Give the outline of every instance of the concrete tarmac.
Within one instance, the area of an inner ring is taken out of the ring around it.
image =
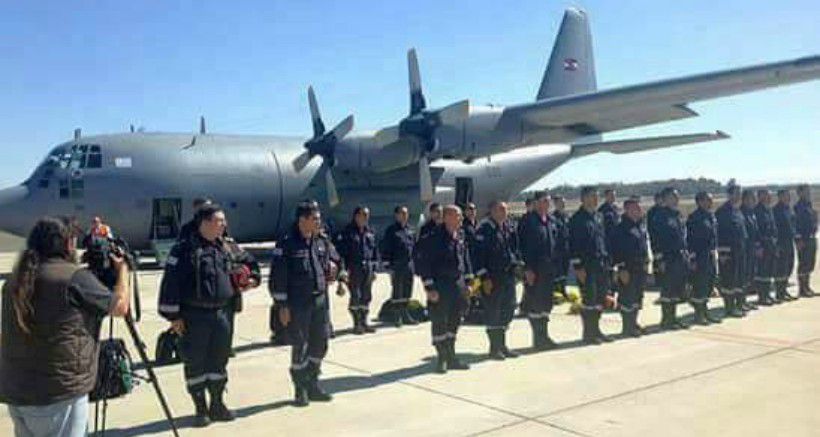
[[[481,327],[467,326],[460,331],[456,350],[473,366],[469,371],[452,371],[445,375],[433,374],[429,324],[401,328],[381,327],[376,334],[353,336],[345,298],[333,297],[333,319],[337,333],[323,367],[322,383],[335,397],[334,402],[301,408],[291,406],[292,389],[288,374],[289,347],[270,347],[267,328],[270,299],[264,286],[246,295],[245,310],[239,315],[235,344],[238,355],[230,361],[227,401],[239,417],[235,422],[214,424],[204,429],[191,428],[192,405],[186,393],[180,364],[156,369],[183,435],[302,435],[321,436],[402,435],[423,436],[512,435],[564,436],[709,435],[732,436],[814,436],[820,424],[820,298],[804,299],[752,312],[748,317],[672,333],[658,333],[659,308],[651,304],[657,295],[649,293],[640,319],[653,333],[640,339],[624,339],[602,346],[580,346],[580,318],[568,314],[568,305],[555,307],[550,327],[553,338],[562,345],[558,350],[534,354],[529,352],[530,332],[526,320],[516,319],[509,333],[511,346],[525,354],[518,359],[499,362],[486,360],[487,340]],[[111,436],[168,435],[168,429],[151,385],[141,384],[128,396],[108,403],[108,431]],[[138,325],[152,358],[156,337],[169,325],[156,314],[156,294],[161,271],[140,272],[144,320]],[[371,317],[389,294],[388,277],[378,275]],[[603,328],[609,334],[620,333],[620,317],[613,313],[604,315]],[[0,253],[0,279],[10,272],[15,253]],[[12,435],[12,426],[6,408],[0,408],[0,435]],[[133,356],[137,357],[122,322],[115,322],[116,335],[125,337]],[[417,280],[415,298],[423,296]],[[717,309],[721,302],[714,298],[710,305]],[[820,281],[814,280],[815,289],[820,290]]]

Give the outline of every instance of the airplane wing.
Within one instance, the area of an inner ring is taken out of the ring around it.
[[[616,154],[624,154],[689,144],[721,140],[729,138],[729,135],[721,131],[711,133],[707,133],[667,136],[608,141],[582,144],[576,144],[572,145],[571,153],[573,158],[579,157],[601,152],[608,152]]]
[[[613,89],[541,100],[536,102],[507,107],[499,122],[499,128],[525,127],[548,129],[568,129],[584,135],[592,135],[695,116],[695,112],[685,106],[687,103],[734,95],[777,86],[813,80],[820,78],[820,55],[795,60],[761,65]]]

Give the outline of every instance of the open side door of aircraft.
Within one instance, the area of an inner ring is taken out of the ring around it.
[[[158,264],[163,267],[171,249],[177,240],[181,229],[181,213],[182,203],[180,198],[154,198],[152,204],[152,215],[150,235],[150,245]]]

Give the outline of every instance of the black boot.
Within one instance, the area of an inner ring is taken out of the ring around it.
[[[497,329],[493,329],[491,330],[487,330],[487,334],[489,341],[489,353],[488,355],[489,359],[494,360],[502,361],[507,357],[503,354],[500,349],[500,339],[498,335],[501,331]]]
[[[741,296],[742,296],[742,300],[743,308],[744,308],[746,312],[753,311],[758,309],[758,306],[753,302],[748,299],[749,294],[745,289],[743,293]]]
[[[675,323],[675,304],[667,302],[661,303],[662,314],[662,318],[660,324],[661,330],[675,330],[679,329]]]
[[[437,359],[436,359],[434,371],[439,374],[443,374],[447,373],[447,369],[448,353],[447,348],[444,342],[440,342],[435,344],[435,348],[437,353]]]
[[[799,288],[800,289],[799,293],[800,297],[810,298],[816,296],[816,293],[811,289],[809,285],[809,281],[810,277],[807,275],[803,276],[798,276]]]
[[[545,318],[542,324],[544,346],[546,350],[550,350],[558,348],[558,344],[554,342],[551,338],[549,334],[549,318]]]
[[[724,307],[724,313],[723,317],[725,318],[740,317],[736,311],[734,307],[734,300],[733,296],[727,295],[723,295]]]
[[[694,314],[693,324],[698,325],[705,326],[710,324],[710,322],[706,317],[706,308],[705,304],[699,303],[693,303],[692,306],[693,306]]]
[[[637,316],[637,310],[633,311],[621,311],[622,325],[622,335],[625,337],[640,337],[641,333],[637,326],[636,320]]]
[[[447,368],[453,370],[467,370],[470,368],[469,365],[461,361],[457,356],[455,352],[455,339],[451,339],[446,340],[447,350]]]
[[[208,413],[208,415],[212,421],[228,422],[236,419],[232,411],[228,409],[224,403],[223,396],[225,389],[225,381],[221,382],[215,383],[208,388],[210,396],[210,407]]]
[[[361,335],[365,333],[365,329],[362,322],[359,310],[355,309],[351,309],[350,312],[354,323],[353,332],[356,335]]]
[[[583,343],[590,345],[601,345],[601,340],[597,336],[595,329],[592,324],[593,322],[593,312],[596,310],[582,310],[581,314],[582,320],[582,339]]]
[[[672,304],[672,314],[673,322],[677,330],[678,329],[688,329],[691,327],[690,326],[682,321],[677,315],[677,304]]]
[[[193,426],[197,427],[204,427],[208,426],[211,422],[209,417],[208,412],[207,402],[204,390],[203,391],[192,393],[191,396],[195,406],[195,413]]]
[[[734,299],[735,297],[735,307],[740,313],[740,317],[746,317],[746,311],[747,313],[745,302],[746,304],[746,295],[742,292],[735,294]]]
[[[332,400],[332,395],[324,391],[318,384],[318,378],[320,373],[320,369],[318,365],[312,362],[308,365],[307,371],[306,388],[308,398],[310,401],[323,402],[328,402]]]
[[[371,326],[368,319],[369,315],[369,311],[367,310],[361,310],[360,315],[361,313],[361,323],[366,333],[372,333],[376,332],[376,331],[375,327]]]
[[[519,357],[519,354],[509,349],[506,342],[506,329],[500,331],[499,338],[500,336],[500,350],[503,355],[507,358],[515,358]]]
[[[602,342],[608,343],[614,341],[613,339],[603,333],[600,328],[600,320],[602,316],[602,310],[596,310],[593,316],[594,324],[593,326],[596,337]]]
[[[294,405],[298,407],[305,407],[309,405],[309,401],[307,388],[306,373],[304,369],[290,369],[290,371],[294,386]]]

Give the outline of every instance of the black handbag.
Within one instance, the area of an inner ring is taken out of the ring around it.
[[[181,362],[181,356],[179,352],[179,335],[171,329],[168,329],[160,334],[157,340],[155,354],[155,363],[157,366],[161,366],[173,364]]]
[[[100,352],[98,360],[98,371],[95,386],[89,396],[91,402],[106,399],[112,399],[124,396],[132,391],[134,385],[133,362],[122,339],[113,338],[100,342]]]

